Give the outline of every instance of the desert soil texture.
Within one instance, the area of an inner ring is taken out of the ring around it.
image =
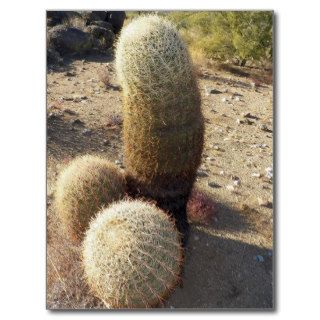
[[[205,119],[205,145],[194,191],[204,195],[204,207],[210,202],[210,209],[200,222],[193,218],[186,252],[183,282],[160,308],[273,308],[273,159],[273,89],[271,72],[250,67],[220,66],[213,64],[198,64],[197,74],[202,97],[202,109]],[[112,56],[102,55],[91,55],[81,59],[66,60],[60,67],[48,68],[47,77],[47,307],[51,309],[88,308],[103,308],[103,304],[92,295],[84,282],[78,248],[72,245],[61,235],[53,204],[55,183],[58,174],[69,161],[78,155],[93,154],[104,156],[123,169],[122,132],[122,94],[116,78]]]

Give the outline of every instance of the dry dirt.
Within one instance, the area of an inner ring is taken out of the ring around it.
[[[199,69],[199,83],[202,94],[202,109],[206,120],[205,147],[195,188],[205,191],[215,203],[216,208],[212,222],[206,225],[192,224],[190,238],[187,248],[183,287],[178,287],[162,307],[169,308],[273,308],[273,192],[272,179],[266,177],[266,168],[272,166],[273,142],[273,93],[270,78],[263,73],[251,68],[220,68],[204,66]],[[77,257],[77,248],[71,247],[59,233],[52,203],[56,178],[62,167],[75,156],[88,153],[102,155],[122,166],[122,153],[121,90],[118,86],[114,72],[112,59],[100,56],[91,56],[81,60],[71,60],[59,69],[48,70],[47,81],[47,186],[48,265],[47,308],[99,308],[104,307],[88,291],[81,277],[80,263]],[[111,86],[107,87],[98,79],[104,71],[111,76]],[[208,93],[209,89],[217,89],[223,93]]]

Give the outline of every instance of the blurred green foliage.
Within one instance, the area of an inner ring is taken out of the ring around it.
[[[176,11],[165,14],[167,17],[176,24],[183,37],[190,47],[191,51],[201,51],[208,58],[221,60],[232,59],[238,60],[240,64],[245,65],[247,60],[260,61],[272,61],[272,41],[273,11],[226,11],[188,12]]]

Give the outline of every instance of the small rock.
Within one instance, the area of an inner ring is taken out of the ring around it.
[[[261,176],[261,174],[259,173],[254,173],[253,172],[252,177],[255,177],[260,178]]]
[[[264,260],[263,256],[259,255],[255,256],[254,255],[254,260],[260,262],[264,262]]]
[[[220,94],[223,93],[219,90],[214,88],[206,88],[206,93],[207,95],[214,94]]]
[[[220,150],[219,146],[218,145],[214,145],[213,148],[215,150]]]
[[[123,163],[119,160],[115,160],[115,164],[117,165],[121,165]]]
[[[260,124],[259,127],[262,131],[270,132],[272,130],[268,129],[267,125],[263,124]]]
[[[74,125],[78,125],[83,126],[84,124],[84,122],[78,119],[75,119],[70,122]]]
[[[75,72],[71,72],[69,71],[64,74],[64,75],[68,77],[72,77],[76,76],[76,73]]]
[[[245,124],[251,125],[255,122],[249,120],[248,118],[244,118],[246,119],[242,122]]]
[[[241,101],[240,100],[240,98],[238,96],[233,99],[237,102]]]
[[[62,97],[63,100],[67,101],[71,101],[75,98],[71,97]]]
[[[243,124],[243,123],[244,122],[239,119],[237,119],[236,122],[238,125]]]
[[[198,169],[197,174],[198,177],[207,177],[208,175],[206,172],[200,169]]]
[[[224,175],[225,173],[222,169],[219,173],[220,175]]]
[[[87,98],[87,96],[83,95],[81,96],[74,96],[73,98],[73,102],[81,102],[82,100],[86,100]]]
[[[108,140],[104,139],[103,141],[103,145],[106,146],[109,144]]]
[[[259,197],[258,198],[258,204],[261,206],[269,208],[272,208],[273,205],[271,204],[273,203],[268,200],[265,200]]]
[[[257,116],[253,115],[249,112],[245,113],[242,113],[242,117],[244,118],[248,118],[255,119],[255,120],[259,119]]]
[[[233,183],[235,186],[240,186],[241,182],[240,179],[238,180],[234,180]]]
[[[227,99],[225,97],[220,100],[224,103],[227,102]]]
[[[60,114],[56,113],[52,113],[52,112],[48,114],[48,119],[52,120],[60,118]]]
[[[221,188],[221,185],[218,184],[214,182],[208,182],[208,186],[210,186],[212,188]]]
[[[198,235],[195,235],[194,238],[195,241],[199,241],[199,239],[200,239]]]
[[[212,157],[206,157],[206,160],[209,161],[213,161],[216,160]]]
[[[274,178],[273,177],[273,168],[272,167],[268,167],[266,168],[265,169],[266,173],[266,177],[270,179]]]
[[[85,128],[82,132],[83,135],[87,136],[92,134],[92,130],[87,128]]]
[[[70,115],[76,115],[77,113],[69,109],[65,109],[63,112]]]
[[[230,191],[234,191],[235,189],[236,188],[232,185],[228,185],[227,184],[226,189]]]

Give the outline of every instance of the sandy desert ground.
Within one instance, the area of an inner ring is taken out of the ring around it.
[[[264,72],[250,68],[218,68],[214,66],[204,65],[199,67],[199,84],[202,95],[202,108],[206,124],[204,152],[195,187],[205,193],[215,204],[213,219],[207,224],[192,223],[190,238],[186,251],[186,259],[183,286],[177,288],[162,307],[169,308],[273,308],[273,187],[271,173],[273,157],[273,91],[270,79]],[[102,304],[89,293],[82,279],[80,262],[77,257],[78,249],[71,246],[61,236],[53,207],[54,187],[57,176],[70,159],[86,153],[103,155],[123,168],[122,138],[121,91],[116,79],[112,57],[90,56],[83,60],[71,60],[60,68],[48,70],[47,79],[47,225],[48,256],[47,265],[47,308],[102,308]],[[101,80],[106,72],[110,75],[111,85],[107,87]]]

